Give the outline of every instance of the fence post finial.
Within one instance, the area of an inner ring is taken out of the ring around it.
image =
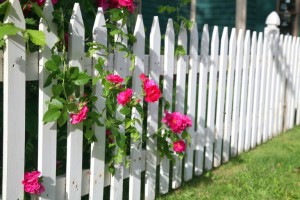
[[[272,11],[268,16],[266,19],[266,26],[264,30],[264,35],[267,36],[271,34],[279,34],[280,31],[278,27],[280,24],[280,19],[278,14],[274,11]]]

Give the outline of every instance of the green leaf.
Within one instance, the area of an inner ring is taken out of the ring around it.
[[[1,15],[5,15],[8,10],[11,6],[10,2],[8,0],[0,4],[0,13]]]
[[[55,99],[53,99],[49,102],[48,103],[48,108],[51,109],[62,109],[63,107],[63,102],[62,104],[59,100]]]
[[[44,123],[51,122],[56,120],[60,117],[61,113],[62,112],[58,109],[50,109],[48,110],[47,110],[43,117],[43,121]]]
[[[80,73],[79,74],[76,80],[74,80],[74,84],[79,85],[84,85],[89,82],[90,78],[91,77],[86,74],[82,72]]]
[[[60,96],[63,90],[62,85],[53,85],[52,88],[52,92],[54,96]]]
[[[135,142],[140,139],[140,135],[138,131],[135,129],[135,131],[132,131],[130,135],[132,136],[130,137],[134,140],[132,141]]]
[[[17,27],[14,25],[10,23],[6,23],[8,24],[0,24],[0,39],[1,39],[6,35],[15,35],[19,32],[23,30],[22,29]]]
[[[113,176],[115,173],[115,168],[113,166],[109,166],[108,169],[108,170]]]
[[[188,136],[188,135],[187,131],[183,131],[182,134],[182,139],[186,139]]]
[[[135,56],[133,55],[130,56],[131,65],[129,70],[132,71],[135,69]]]
[[[92,81],[92,85],[96,85],[97,83],[100,79],[100,77],[93,77]]]
[[[60,56],[58,55],[52,55],[51,57],[52,59],[56,64],[57,65],[59,66],[60,65],[62,61]]]
[[[70,78],[73,79],[77,79],[77,78],[79,74],[79,68],[77,67],[70,67],[69,70]]]
[[[54,79],[56,75],[55,73],[51,73],[47,78],[44,84],[44,88],[45,87],[49,86],[52,82],[53,78]]]
[[[136,108],[142,120],[144,117],[144,111],[141,105],[142,104],[138,104],[137,103]]]
[[[87,130],[84,134],[84,135],[87,140],[91,140],[94,136],[94,132],[90,130]]]
[[[26,24],[30,25],[34,25],[38,22],[34,19],[32,18],[26,18],[25,21]],[[1,4],[0,3],[0,5],[1,5]]]
[[[72,102],[73,103],[69,103],[67,106],[67,110],[70,112],[76,112],[77,110],[77,104]]]
[[[186,51],[182,45],[178,45],[175,50],[175,55],[178,56],[186,55]]]
[[[49,60],[45,63],[45,67],[48,71],[53,72],[57,71],[59,68],[59,67],[53,60]]]
[[[34,44],[42,47],[45,46],[46,42],[46,38],[45,34],[41,31],[36,30],[26,29],[27,34],[28,32],[29,38]]]
[[[59,126],[60,127],[61,127],[67,122],[68,118],[68,112],[66,111],[64,111],[57,120],[57,122]]]
[[[109,34],[112,36],[119,34],[123,33],[122,32],[122,30],[118,29],[114,29],[116,30],[112,30]]]
[[[118,147],[123,148],[125,147],[125,144],[126,138],[124,134],[119,134],[119,136],[118,134],[116,138],[116,142],[118,146]]]
[[[39,18],[43,18],[44,19],[45,18],[43,14],[43,12],[40,6],[36,3],[32,3],[32,9],[34,12]]]
[[[127,106],[123,106],[125,107],[121,108],[120,113],[126,116],[127,114],[128,116],[131,112],[131,108]]]

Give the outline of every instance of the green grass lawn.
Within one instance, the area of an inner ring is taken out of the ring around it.
[[[183,200],[187,199],[192,200],[204,199],[249,200],[273,200],[300,199],[300,126],[284,133],[268,142],[255,148],[256,149],[250,151],[230,160],[230,162],[214,170],[183,184],[180,188],[165,195],[161,195],[156,199]]]

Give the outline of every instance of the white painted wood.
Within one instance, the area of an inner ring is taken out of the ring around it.
[[[236,30],[234,27],[231,31],[229,45],[228,63],[227,74],[226,96],[225,115],[224,129],[223,146],[223,153],[222,158],[223,156],[223,162],[228,162],[230,153],[230,141],[232,120],[232,116],[233,96],[233,92],[234,74],[236,62]]]
[[[268,38],[266,37],[265,36],[263,44],[262,61],[261,81],[260,87],[260,91],[259,110],[258,123],[257,140],[257,144],[260,145],[262,141],[263,132],[264,118],[265,99],[266,93],[265,95],[266,87],[267,72],[268,50]]]
[[[91,144],[91,151],[90,178],[89,199],[103,199],[104,188],[105,166],[105,133],[106,129],[105,126],[100,127],[96,125],[94,127],[94,133],[98,141]],[[102,8],[98,8],[98,9],[93,30],[93,40],[107,47],[107,30],[105,26],[105,21],[104,14]],[[95,105],[96,111],[101,112],[105,107],[105,98],[101,97],[103,90],[102,86],[99,80],[95,87],[95,95],[99,98]],[[94,63],[96,63],[99,57],[103,51],[98,51],[93,55],[94,59]],[[94,75],[95,77],[100,73],[95,69],[93,69]],[[106,112],[102,113],[103,118],[106,117]],[[103,125],[105,123],[102,121]]]
[[[177,66],[176,87],[176,94],[175,111],[183,114],[185,110],[185,99],[186,79],[186,75],[187,67],[188,63],[185,54],[184,56],[180,55],[178,58],[177,62]],[[172,188],[174,189],[178,188],[181,184],[182,180],[182,160],[179,160],[178,156],[175,154],[174,156],[176,161],[173,166],[173,173]],[[184,23],[182,23],[180,28],[180,32],[178,38],[178,45],[181,45],[187,52],[187,31],[185,27]]]
[[[163,91],[163,96],[167,102],[168,101],[172,106],[173,79],[174,55],[175,34],[174,33],[173,23],[172,19],[169,19],[168,22],[166,31],[165,35],[164,58],[164,70]],[[168,192],[169,188],[169,175],[170,161],[165,157],[161,158],[160,171],[160,188],[159,190],[161,194],[164,194]],[[167,91],[169,92],[164,92]]]
[[[295,123],[295,113],[296,89],[296,83],[297,65],[297,61],[299,56],[298,51],[298,47],[297,38],[295,35],[293,38],[293,46],[292,53],[293,56],[291,62],[292,60],[292,91],[291,106],[291,110],[290,117],[291,115],[290,122],[290,128],[293,128]]]
[[[257,143],[258,133],[259,106],[260,98],[261,81],[262,65],[263,44],[263,35],[261,31],[258,36],[257,49],[256,53],[255,68],[255,79],[254,88],[253,115],[252,125],[251,134],[251,148],[253,148],[255,147]]]
[[[219,76],[218,85],[217,107],[216,118],[216,131],[215,135],[216,137],[215,142],[214,163],[214,167],[216,167],[220,166],[221,162],[222,150],[222,145],[224,126],[224,117],[225,113],[224,109],[225,105],[225,101],[226,79],[226,74],[228,61],[228,28],[224,27],[221,39],[220,58],[219,69],[219,73],[218,78]]]
[[[83,133],[82,129],[83,127],[82,123],[76,125],[72,125],[69,121],[68,124],[67,129],[67,149],[66,184],[66,200],[72,200],[81,199],[81,188],[82,176],[81,178],[82,170],[82,151]],[[79,3],[74,3],[73,13],[71,17],[69,29],[70,30],[69,47],[68,55],[69,57],[69,66],[78,66],[79,70],[84,70],[83,67],[84,47],[85,31],[84,27],[80,8]],[[83,88],[81,88],[81,95],[83,92]]]
[[[285,104],[286,85],[286,55],[288,38],[287,36],[283,36],[283,40],[279,47],[280,52],[279,53],[279,57],[280,57],[279,61],[280,65],[280,74],[281,78],[280,85],[280,97],[279,108],[278,127],[279,132],[282,132],[284,128],[283,124],[284,120]]]
[[[135,36],[137,40],[133,46],[133,52],[136,56],[135,63],[135,67],[132,78],[132,87],[133,91],[137,94],[141,94],[142,92],[141,81],[139,77],[140,74],[144,73],[144,63],[143,63],[145,51],[145,30],[143,22],[142,15],[138,15],[134,32],[134,36]],[[129,184],[129,199],[135,199],[140,200],[141,196],[141,152],[142,144],[140,146],[141,140],[134,142],[132,140],[130,149],[131,161],[130,171]],[[135,126],[137,130],[140,134],[140,138],[142,138],[142,133],[143,129],[142,124],[135,122]],[[132,116],[142,121],[141,117],[136,109],[133,109]],[[140,105],[143,105],[142,100]]]
[[[280,94],[281,90],[280,86],[281,80],[281,72],[282,74],[281,67],[281,63],[282,57],[281,50],[282,52],[283,35],[278,36],[278,40],[275,45],[277,46],[275,47],[274,48],[275,52],[274,50],[275,55],[274,58],[276,73],[275,87],[275,91],[274,114],[274,119],[273,132],[274,136],[278,135],[280,133],[279,128],[279,113],[280,105],[279,107],[280,98]]]
[[[263,121],[264,119],[263,130],[263,142],[265,143],[269,138],[269,132],[268,134],[269,128],[269,118],[271,95],[271,90],[273,66],[273,61],[272,48],[274,36],[273,35],[269,35],[268,38],[269,42],[268,43],[268,56],[267,63],[266,86],[266,90],[264,94],[265,96],[264,116]]]
[[[39,116],[38,125],[39,129],[38,136],[38,170],[42,172],[43,178],[43,183],[45,187],[45,192],[42,194],[40,199],[55,199],[56,175],[56,143],[57,137],[56,122],[53,122],[45,124],[42,120],[44,114],[47,110],[47,106],[44,102],[49,101],[52,94],[51,89],[51,85],[45,88],[44,89],[44,84],[49,74],[49,73],[44,67],[45,63],[50,59],[52,54],[51,50],[57,41],[57,27],[52,21],[53,18],[52,13],[54,9],[51,0],[47,0],[44,6],[43,13],[47,22],[43,18],[39,26],[39,30],[44,32],[46,39],[47,44],[44,48],[40,53],[39,68]]]
[[[271,81],[270,84],[270,104],[269,102],[270,109],[268,113],[269,114],[269,118],[268,122],[269,126],[267,134],[268,134],[268,138],[270,139],[273,137],[274,133],[274,128],[276,124],[274,119],[275,111],[275,105],[276,97],[275,99],[276,91],[276,84],[277,63],[276,59],[278,58],[277,50],[278,48],[279,38],[279,34],[276,34],[273,38],[273,42],[271,47],[272,55],[272,66],[271,64],[272,69],[272,73],[270,81]]]
[[[248,86],[249,76],[250,46],[250,32],[248,29],[246,32],[244,43],[243,59],[242,76],[241,96],[240,107],[240,117],[238,137],[238,154],[242,153],[244,150],[245,142],[246,122],[246,116],[247,102]]]
[[[156,191],[156,169],[158,162],[156,146],[157,144],[157,138],[150,137],[157,131],[158,127],[158,102],[148,104],[148,108],[147,131],[147,136],[150,138],[147,140],[146,151],[146,167],[145,172],[146,176],[145,187],[145,200],[154,200]],[[150,34],[149,69],[149,77],[158,84],[159,81],[160,69],[162,68],[160,64],[161,33],[160,30],[158,16],[154,17]]]
[[[207,120],[207,129],[206,142],[205,163],[205,169],[208,170],[212,169],[213,163],[213,147],[215,132],[215,116],[216,98],[217,72],[219,67],[218,54],[219,48],[219,44],[218,27],[214,26],[212,38],[211,43],[211,58],[210,65],[209,84],[208,99]]]
[[[237,43],[236,62],[235,75],[234,90],[233,105],[232,122],[231,143],[231,156],[236,156],[238,151],[238,132],[240,107],[240,100],[241,84],[242,74],[243,54],[244,34],[243,30],[241,29],[240,28],[238,35]]]
[[[22,181],[24,177],[25,147],[25,83],[26,79],[25,70],[26,57],[25,50],[25,44],[21,33],[14,36],[7,36],[5,40],[6,46],[4,53],[3,94],[3,151],[2,196],[3,199],[23,199],[23,188]],[[4,23],[13,23],[18,27],[25,29],[25,22],[20,5],[19,0],[10,0],[11,7],[4,19]]]
[[[296,123],[296,125],[299,125],[300,123],[300,62],[299,64],[300,60],[298,55],[297,58],[298,59],[296,63],[297,63],[297,75],[296,80],[297,80],[296,84],[297,90],[296,88],[297,93],[296,98],[295,106],[297,110]],[[299,46],[298,50],[298,54],[299,56],[300,48],[300,39],[299,37],[297,38],[298,48]]]
[[[247,103],[246,118],[245,143],[244,150],[247,151],[250,149],[251,143],[251,132],[253,127],[252,126],[253,113],[254,87],[256,64],[256,60],[257,40],[257,33],[254,31],[252,35],[251,44],[251,54],[249,72],[249,81],[247,99]]]
[[[190,31],[190,48],[189,52],[190,56],[188,72],[188,85],[187,108],[187,114],[190,118],[192,121],[192,127],[187,130],[188,132],[191,136],[191,146],[187,146],[186,151],[185,157],[184,176],[184,180],[187,181],[192,179],[193,175],[193,167],[194,153],[195,145],[196,141],[194,139],[196,136],[195,127],[196,129],[196,101],[197,89],[196,85],[197,85],[198,62],[198,32],[197,23],[194,22],[192,27]]]
[[[115,172],[114,176],[111,176],[111,178],[110,199],[114,200],[115,199],[119,199],[121,200],[123,196],[123,180],[125,168],[124,165],[124,161],[123,163],[115,165]],[[124,57],[125,53],[121,52],[116,49],[114,53],[114,72],[124,78],[129,74],[129,69],[127,59]],[[116,35],[115,37],[115,41],[121,42],[123,45],[127,45],[127,38],[121,37],[120,35]],[[116,118],[123,121],[125,116],[120,113],[121,106],[118,106],[116,114]],[[119,129],[120,134],[125,134],[125,128],[124,124],[122,124]],[[127,33],[127,27],[126,25],[122,27],[121,26],[122,31],[126,33]],[[120,20],[117,25],[120,27],[122,23]]]
[[[288,130],[290,128],[289,125],[290,107],[291,89],[291,61],[290,63],[291,55],[291,50],[292,40],[292,36],[288,36],[287,48],[286,55],[286,76],[286,90],[285,103],[284,120],[284,131]]]
[[[209,61],[209,37],[208,26],[206,23],[203,28],[203,31],[201,41],[201,55],[199,65],[200,65],[199,74],[199,80],[198,97],[197,124],[196,141],[195,164],[195,174],[200,176],[203,172],[204,160],[204,150],[206,134],[206,130],[205,126],[206,120],[206,115],[207,87],[207,81]]]

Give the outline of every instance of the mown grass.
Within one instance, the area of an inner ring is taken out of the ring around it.
[[[212,200],[216,199],[237,200],[258,200],[277,200],[300,199],[300,127],[297,127],[292,130],[286,132],[266,143],[257,147],[254,149],[235,158],[232,158],[230,162],[210,172],[203,173],[203,175],[183,184],[180,188],[166,195],[161,195],[156,199],[163,200],[183,200],[187,199],[191,200],[206,199]]]

